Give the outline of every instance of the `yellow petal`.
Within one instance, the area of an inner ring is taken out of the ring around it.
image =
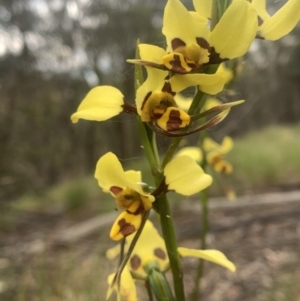
[[[164,241],[152,223],[148,220],[145,225],[140,237],[131,255],[129,263],[130,269],[136,273],[145,276],[146,274],[143,267],[150,262],[156,262],[159,266],[161,271],[165,270],[169,263],[167,252]],[[126,239],[126,245],[130,245],[130,244],[134,236],[133,234]]]
[[[265,21],[259,29],[259,35],[268,40],[276,40],[288,34],[296,25],[300,19],[300,0],[290,0],[272,16]]]
[[[136,183],[141,182],[142,180],[141,172],[139,171],[131,170],[127,170],[129,171],[125,171],[125,175],[127,180],[131,182]]]
[[[221,145],[222,151],[224,154],[227,153],[232,150],[233,146],[234,146],[233,139],[231,137],[227,136],[225,136],[223,140]]]
[[[236,269],[236,268],[234,264],[230,261],[227,258],[223,253],[217,250],[203,250],[191,249],[180,247],[178,249],[179,254],[183,257],[194,257],[202,259],[213,262],[226,268],[235,273]]]
[[[115,154],[108,152],[99,159],[96,166],[95,177],[98,181],[99,186],[104,190],[109,191],[112,186],[120,187],[121,188],[128,187],[128,182],[124,171],[121,164]]]
[[[213,46],[222,59],[231,59],[242,56],[247,52],[256,35],[258,27],[257,16],[255,11],[247,1],[243,0],[234,0],[225,12],[220,21],[216,26],[211,34],[210,41],[211,46]]]
[[[164,49],[154,45],[146,44],[139,44],[138,47],[141,60],[153,62],[158,64],[162,64],[162,59],[165,54],[166,56],[166,52]]]
[[[177,93],[174,97],[175,100],[179,108],[187,112],[188,111],[193,99],[192,97],[185,97],[181,94]]]
[[[174,92],[179,92],[191,86],[195,86],[199,85],[199,89],[204,92],[208,94],[214,95],[222,91],[225,83],[226,79],[221,71],[220,73],[210,74],[189,74],[181,75],[177,74],[170,79],[170,83]]]
[[[221,63],[216,73],[219,74],[221,74],[224,78],[224,80],[226,84],[233,79],[233,74],[232,70],[226,67],[224,63]]]
[[[203,157],[202,151],[197,147],[185,147],[178,151],[179,152],[175,155],[178,156],[185,156],[183,155],[189,156],[198,163],[202,161]]]
[[[141,85],[137,91],[136,96],[136,105],[138,113],[140,116],[142,114],[142,110],[146,102],[150,95],[156,92],[161,92],[163,88],[165,83],[165,79],[169,72],[149,67],[146,67],[147,73],[148,74],[147,78],[143,84]]]
[[[167,164],[164,170],[165,180],[169,190],[173,190],[180,194],[189,196],[198,192],[206,188],[211,185],[212,181],[212,176],[205,174],[201,167],[189,156],[178,156],[171,161]],[[183,165],[186,168],[182,168]]]
[[[110,238],[117,241],[120,240],[129,235],[136,232],[139,228],[141,224],[142,218],[142,216],[144,212],[143,206],[140,202],[136,201],[125,211],[122,212],[118,217],[114,223],[111,229],[110,234]]]
[[[203,16],[208,19],[212,18],[211,17],[212,5],[212,0],[193,0],[193,4],[196,11],[199,15]]]
[[[208,98],[203,107],[202,112],[206,111],[214,107],[222,104],[222,102],[216,98],[211,98],[213,97],[209,98]]]
[[[130,271],[126,265],[122,272],[120,284],[121,284],[120,290],[120,294],[123,299],[127,301],[137,301],[137,297],[136,288],[134,281],[131,275]],[[112,274],[108,276],[108,283],[110,286],[116,274]],[[111,293],[111,287],[109,287],[109,289],[106,300],[107,299],[108,299]],[[117,285],[113,285],[113,289],[117,291]]]
[[[219,150],[221,149],[221,145],[216,142],[212,139],[208,137],[204,139],[203,143],[203,147],[206,152],[215,151],[215,150]]]
[[[177,43],[173,44],[172,43],[175,39],[179,39],[181,41],[187,46],[192,44],[196,44],[196,38],[203,38],[208,42],[209,35],[209,31],[205,24],[201,24],[197,18],[193,17],[179,0],[168,0],[164,13],[163,26],[163,34],[166,36],[167,40],[168,47],[174,51],[177,47]]]
[[[100,86],[92,89],[83,100],[77,109],[76,113],[72,114],[71,119],[73,123],[77,123],[79,119],[91,120],[96,121],[103,121],[113,117],[117,115],[123,111],[124,97],[122,93],[117,89],[111,86]]]
[[[266,0],[252,0],[251,5],[255,10],[260,18],[262,19],[261,21],[268,19],[270,17],[266,10]]]

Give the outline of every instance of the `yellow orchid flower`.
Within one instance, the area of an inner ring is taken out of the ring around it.
[[[73,123],[77,123],[79,119],[82,119],[96,121],[103,121],[111,118],[121,113],[124,109],[124,97],[122,93],[117,89],[111,86],[99,86],[92,89],[83,100],[74,114],[72,114],[71,119]]]
[[[225,136],[221,144],[219,144],[214,141],[210,138],[205,138],[203,142],[203,149],[205,150],[207,162],[212,166],[213,166],[216,171],[220,173],[224,173],[228,174],[232,172],[233,168],[231,164],[223,159],[224,155],[230,151],[233,147],[233,141],[229,136]]]
[[[145,267],[154,262],[161,272],[164,272],[168,269],[169,261],[164,241],[150,220],[148,220],[145,225],[143,230],[136,244],[128,262],[128,266],[130,271],[142,278],[148,277]],[[235,267],[233,263],[229,261],[223,253],[217,250],[199,250],[180,247],[178,249],[179,254],[183,257],[190,256],[207,260],[225,267],[234,272],[235,271]],[[109,249],[106,253],[107,258],[112,259],[116,257],[119,253],[120,247]],[[133,238],[133,235],[129,235],[126,240],[125,251],[127,251]]]
[[[171,52],[164,57],[164,63],[167,68],[175,72],[182,69],[181,73],[187,73],[194,69],[200,68],[203,64],[210,63],[220,63],[226,60],[242,56],[246,53],[255,37],[258,28],[256,12],[246,0],[234,0],[225,12],[219,22],[211,32],[204,22],[200,22],[194,16],[196,15],[190,13],[179,0],[168,0],[164,13],[163,28],[163,34],[166,36],[168,48]]]
[[[259,25],[258,32],[258,36],[264,39],[269,40],[277,40],[291,32],[300,20],[300,0],[288,0],[274,15],[270,16],[266,9],[266,0],[252,0],[252,6],[256,11],[258,15]]]
[[[134,281],[134,280],[131,275],[129,268],[126,265],[123,271],[122,271],[120,284],[120,289],[119,293],[118,291],[116,282],[111,289],[111,285],[115,276],[115,274],[111,274],[108,276],[108,280],[109,288],[106,299],[108,299],[112,293],[112,289],[116,291],[124,300],[129,301],[138,301],[137,296],[136,287]]]
[[[119,240],[137,231],[140,226],[144,212],[150,210],[155,199],[146,188],[146,184],[142,183],[141,172],[131,170],[125,172],[117,157],[112,152],[107,153],[98,160],[95,173],[95,177],[98,181],[99,186],[106,192],[110,193],[116,200],[117,208],[124,210],[117,218],[113,225],[109,236],[114,240]],[[212,183],[212,179],[210,175],[205,174],[201,167],[196,164],[194,160],[187,156],[174,159],[167,164],[164,170],[164,179],[161,185],[163,189],[162,193],[169,191],[174,191],[180,194],[187,196],[194,194],[208,187]],[[185,166],[184,170],[181,166]]]
[[[143,185],[140,172],[131,170],[126,172],[123,169],[117,157],[113,153],[109,152],[100,158],[96,165],[95,177],[98,181],[99,186],[106,192],[110,192],[116,199],[117,209],[125,209],[118,217],[111,228],[110,237],[114,240],[119,240],[135,232],[140,226],[144,212],[151,209],[154,198],[149,192],[145,191],[145,185]]]
[[[277,40],[291,32],[292,29],[296,26],[300,19],[300,0],[289,0],[274,14],[270,16],[266,8],[266,0],[252,0],[251,5],[257,13],[258,17],[258,36],[264,39],[269,40]],[[202,18],[204,17],[208,19],[211,18],[212,4],[212,0],[200,1],[202,0],[193,0],[195,10],[199,13]]]
[[[233,147],[233,140],[229,136],[225,136],[221,144],[217,143],[210,138],[205,138],[203,144],[203,149],[205,152],[207,161],[217,172],[229,174],[233,171],[232,165],[227,161],[223,159],[224,155],[230,151]],[[201,150],[197,147],[184,147],[178,152],[176,156],[190,156],[194,160],[199,163],[203,160],[203,154]]]
[[[137,111],[143,122],[155,121],[159,127],[166,131],[174,131],[186,127],[190,122],[190,116],[186,114],[183,110],[179,109],[176,103],[175,98],[176,93],[180,92],[188,87],[197,85],[203,92],[214,95],[222,91],[226,80],[226,76],[224,70],[220,69],[214,74],[189,74],[185,75],[177,74],[169,77],[169,72],[151,67],[151,64],[162,65],[162,59],[166,54],[165,50],[157,46],[145,44],[139,44],[140,60],[145,65],[148,75],[146,80],[137,91],[136,98],[136,103]],[[138,62],[135,60],[128,60],[131,62]]]

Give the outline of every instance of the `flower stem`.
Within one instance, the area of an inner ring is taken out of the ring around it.
[[[206,188],[205,190],[201,191],[200,194],[201,199],[202,217],[202,223],[201,238],[201,250],[205,250],[206,248],[206,240],[209,227],[209,218],[208,197],[208,192]],[[198,266],[194,285],[195,285],[192,294],[191,300],[194,301],[198,301],[201,293],[200,284],[203,275],[204,269],[204,260],[201,259]]]
[[[185,301],[184,291],[183,280],[183,275],[181,263],[179,255],[177,248],[178,248],[173,220],[171,217],[171,212],[169,203],[166,195],[162,195],[158,200],[160,217],[160,221],[163,234],[170,263],[170,265],[173,277],[174,288],[176,299],[178,301]]]

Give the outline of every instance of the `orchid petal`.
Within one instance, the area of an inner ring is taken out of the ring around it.
[[[268,40],[277,40],[282,37],[288,34],[296,25],[300,19],[300,0],[290,0],[272,16],[265,21],[259,29],[259,35]]]
[[[127,301],[137,301],[137,296],[136,287],[133,279],[131,275],[130,271],[127,266],[125,266],[122,272],[121,277],[121,282],[120,280],[121,285],[120,290],[120,294],[123,299]],[[114,279],[115,275],[116,274],[112,274],[108,276],[108,284],[111,285]],[[108,293],[106,299],[108,299],[111,293],[111,287],[109,287]],[[112,286],[114,290],[117,290],[117,286],[116,284]]]
[[[178,156],[188,156],[192,158],[192,159],[198,163],[202,161],[203,157],[203,155],[201,149],[197,147],[185,147],[178,151],[179,152],[175,155]]]
[[[113,117],[117,115],[123,111],[124,97],[122,93],[117,89],[111,86],[99,86],[92,89],[83,100],[74,114],[72,114],[71,119],[73,123],[77,123],[79,119],[91,120],[96,121],[103,121]]]
[[[231,59],[242,56],[247,52],[256,35],[258,27],[257,20],[257,15],[255,11],[247,1],[243,0],[235,0],[228,8],[212,32],[210,38],[210,43],[222,59]]]
[[[212,5],[212,0],[193,0],[193,4],[196,11],[199,15],[203,16],[208,19],[212,18],[211,17]]]
[[[212,176],[205,174],[201,167],[189,156],[178,156],[168,163],[164,169],[165,181],[168,186],[168,190],[173,190],[180,194],[188,196],[196,193],[206,188],[211,185],[212,181]],[[183,165],[186,168],[182,168]]]
[[[235,272],[236,268],[234,264],[230,261],[227,258],[223,253],[217,250],[212,250],[214,249],[208,250],[204,250],[190,249],[182,247],[179,247],[178,250],[179,254],[183,257],[195,257],[201,259],[207,260],[222,266],[228,269],[233,272]]]
[[[108,152],[99,159],[96,166],[95,177],[98,181],[99,186],[104,190],[109,191],[111,187],[115,186],[120,188],[127,187],[129,183],[127,179],[124,171],[121,164],[115,154]]]

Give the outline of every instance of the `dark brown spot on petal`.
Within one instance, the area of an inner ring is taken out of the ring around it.
[[[120,228],[119,233],[123,233],[121,234],[125,237],[135,232],[136,230],[135,226],[130,223],[127,223],[125,219],[124,218],[120,220],[119,220],[118,224]]]
[[[176,93],[177,92],[173,92],[171,86],[169,82],[165,82],[165,83],[162,89],[162,92],[166,92],[174,96]]]
[[[144,209],[143,203],[141,202],[140,206],[134,211],[133,212],[129,211],[129,209],[126,210],[127,213],[132,215],[136,215],[143,214],[145,210]]]
[[[179,47],[186,46],[186,45],[181,39],[177,38],[173,39],[171,42],[171,46],[173,51]]]
[[[141,263],[141,260],[139,256],[135,255],[133,255],[130,260],[130,265],[132,269],[132,270],[136,270],[140,267]]]
[[[258,20],[258,26],[261,26],[263,24],[264,20],[259,16],[257,16]]]
[[[151,95],[153,93],[151,92],[152,91],[148,92],[143,101],[141,108],[142,111],[143,109],[145,104]]]
[[[112,186],[110,189],[110,190],[116,197],[121,191],[122,193],[123,189],[119,187],[115,186]]]
[[[219,64],[223,62],[228,60],[228,58],[221,58],[219,53],[216,52],[214,48],[215,47],[211,47],[210,51],[209,64]]]
[[[172,131],[180,129],[180,125],[182,124],[182,121],[180,117],[180,112],[177,110],[171,110],[169,116],[169,120],[167,122],[167,131]]]
[[[210,45],[209,44],[204,38],[198,37],[196,39],[197,43],[200,47],[208,50],[210,49]]]
[[[165,251],[160,248],[156,248],[154,251],[154,255],[159,258],[163,260],[167,258]]]
[[[171,70],[176,73],[183,74],[189,73],[188,72],[183,66],[182,68],[180,57],[179,55],[174,54],[173,57],[174,59],[169,62],[172,67]]]

